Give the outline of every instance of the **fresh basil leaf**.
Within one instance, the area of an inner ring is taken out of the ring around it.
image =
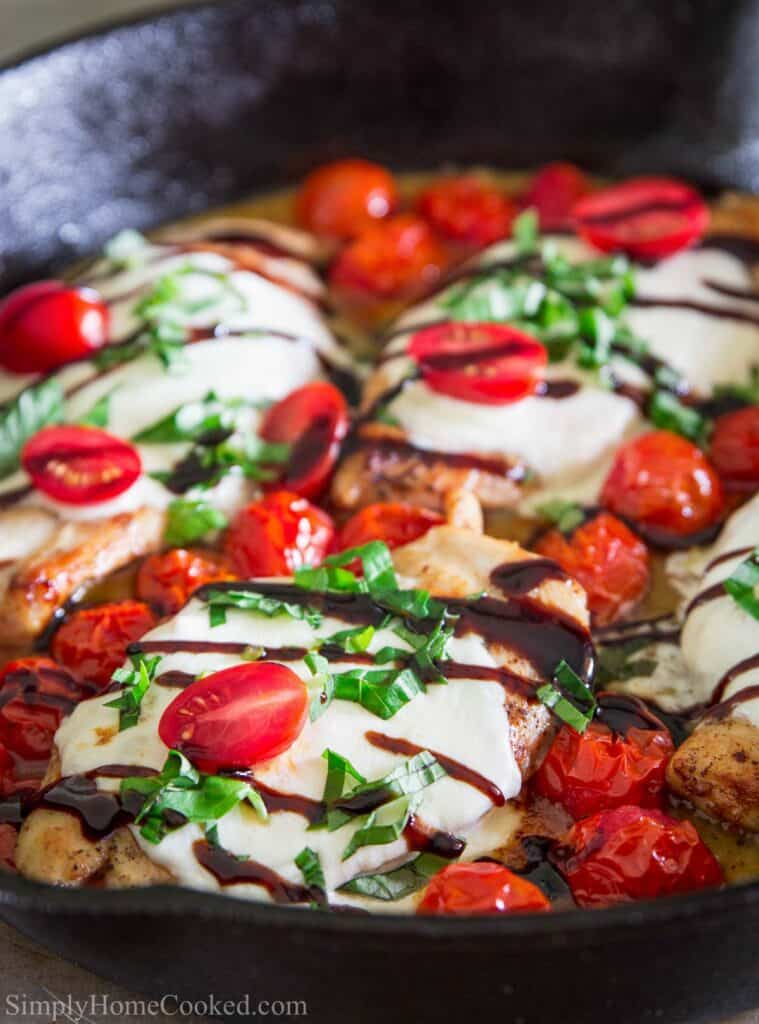
[[[104,428],[108,426],[109,419],[111,394],[107,393],[99,398],[91,408],[79,421],[80,425]]]
[[[724,587],[727,592],[740,607],[755,619],[759,620],[759,546],[757,546],[751,554],[737,566],[730,576],[724,583]]]
[[[363,579],[371,592],[380,591],[396,591],[398,587],[389,547],[384,542],[376,540],[363,545],[351,548],[329,557],[324,560],[324,566],[341,568],[358,559],[361,563],[363,571]]]
[[[119,709],[119,731],[122,732],[136,725],[139,720],[142,701],[155,677],[157,668],[162,659],[160,655],[146,657],[141,654],[137,654],[131,657],[133,669],[120,668],[113,675],[111,679],[124,687],[122,692],[114,701],[107,702],[104,706]]]
[[[512,234],[518,253],[524,255],[536,252],[539,238],[539,219],[537,210],[530,208],[520,213],[514,220],[512,226]]]
[[[327,805],[332,804],[357,784],[364,784],[367,780],[352,764],[347,758],[328,748],[321,754],[327,763],[327,772],[322,800]]]
[[[563,659],[555,670],[552,682],[538,688],[535,696],[562,721],[579,733],[583,733],[592,720],[597,706],[596,700],[592,690],[574,671]],[[566,698],[566,692],[573,700]]]
[[[247,405],[242,399],[219,399],[213,392],[209,392],[203,399],[181,405],[170,414],[133,436],[132,440],[144,443],[168,443],[186,441],[194,441],[217,432],[228,433],[234,431],[239,411]]]
[[[384,720],[391,718],[415,697],[424,691],[424,685],[410,668],[398,670],[355,669],[334,675],[334,698],[359,704],[371,713]]]
[[[759,365],[755,365],[750,368],[749,379],[744,383],[735,383],[723,385],[717,385],[714,392],[716,398],[733,398],[747,405],[759,404]]]
[[[92,358],[94,365],[100,369],[107,369],[130,362],[144,355],[151,355],[157,358],[167,372],[177,374],[186,373],[190,365],[184,346],[188,338],[188,332],[180,325],[157,324],[151,326],[133,341],[102,346]]]
[[[329,644],[340,647],[347,653],[362,653],[366,652],[375,636],[376,631],[374,626],[367,625],[339,631],[321,640],[320,645]]]
[[[202,500],[181,498],[171,502],[167,510],[167,521],[165,536],[166,543],[172,546],[181,546],[202,539],[213,531],[225,528],[227,524],[227,518],[220,510]]]
[[[7,477],[18,468],[21,450],[26,442],[44,427],[62,422],[64,414],[64,396],[59,383],[53,379],[49,379],[25,389],[14,398],[0,407],[0,479]]]
[[[321,624],[322,616],[318,610],[309,606],[280,600],[251,590],[225,589],[227,590],[213,590],[207,593],[204,598],[209,607],[212,616],[215,610],[223,613],[225,608],[230,607],[263,615],[270,618],[282,615],[305,621],[315,629]],[[212,617],[211,625],[215,624]]]
[[[359,784],[351,789],[347,797],[336,801],[343,809],[347,809],[347,802],[361,796],[377,792],[396,797],[418,793],[445,776],[447,772],[434,756],[427,751],[422,751],[399,765],[381,779]]]
[[[134,316],[144,320],[180,326],[199,313],[208,312],[232,299],[237,312],[245,309],[245,299],[235,286],[229,273],[210,270],[193,263],[188,263],[164,275],[156,281],[153,287],[134,307]],[[192,298],[186,284],[186,278],[205,278],[216,286],[204,297]]]
[[[554,499],[537,506],[536,512],[542,517],[552,522],[560,532],[568,534],[583,523],[585,514],[581,506],[573,502],[560,499]]]
[[[118,233],[104,245],[104,255],[114,270],[132,270],[144,265],[150,246],[146,238],[136,230],[130,229],[124,229]]]
[[[399,867],[386,873],[360,876],[339,887],[339,891],[383,901],[397,901],[423,888],[427,885],[431,878],[451,862],[433,854],[421,853]]]
[[[326,891],[326,883],[319,855],[309,847],[305,847],[295,858],[295,864],[300,870],[302,874],[306,885],[322,891]]]
[[[614,682],[624,681],[634,678],[648,678],[656,671],[658,661],[648,658],[637,658],[633,657],[642,650],[651,646],[651,639],[632,637],[624,643],[602,644],[597,647],[597,666],[595,678],[596,686],[602,687]]]
[[[364,846],[386,845],[395,841],[401,836],[410,818],[420,803],[419,794],[401,797],[374,810],[354,834],[342,854],[341,860],[345,861]]]
[[[709,425],[707,421],[696,409],[686,406],[671,392],[663,390],[656,390],[649,401],[648,416],[655,426],[679,434],[696,443],[703,444],[707,439],[709,431]]]
[[[331,703],[335,693],[335,680],[329,670],[329,664],[325,658],[314,652],[310,652],[304,659],[305,663],[312,675],[307,684],[310,693],[312,694],[309,707],[309,717],[312,722],[317,720],[328,708]]]

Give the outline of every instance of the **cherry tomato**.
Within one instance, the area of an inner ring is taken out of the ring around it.
[[[261,500],[250,504],[238,513],[226,534],[224,547],[236,572],[242,577],[260,577],[290,575],[299,568],[320,563],[332,547],[335,534],[333,520],[323,511],[298,495],[287,491],[275,491]]]
[[[155,626],[157,620],[150,608],[142,602],[127,600],[121,602],[101,605],[76,611],[67,618],[55,634],[51,647],[53,657],[67,668],[89,682],[101,688],[105,687],[110,681],[114,671],[122,665],[126,657],[126,648]]]
[[[309,699],[306,684],[290,669],[273,661],[237,665],[214,673],[187,686],[168,706],[161,717],[158,730],[161,740],[170,748],[181,750],[201,770],[215,772],[221,769],[243,769],[273,758],[291,746],[300,734],[307,718]]]
[[[600,502],[613,512],[629,519],[649,530],[653,541],[660,535],[687,536],[708,528],[720,520],[724,506],[723,493],[719,478],[699,448],[679,435],[665,431],[653,431],[635,438],[618,449],[615,460],[603,486]]]
[[[36,488],[57,501],[77,505],[100,503],[116,497],[128,489],[138,479],[142,468],[139,453],[131,444],[98,428],[79,426],[50,426],[42,429],[24,445],[21,455],[21,462]]]
[[[367,506],[350,518],[344,525],[339,535],[338,548],[343,549],[361,546],[372,540],[381,540],[391,549],[409,543],[425,534],[428,530],[445,522],[442,516],[429,510],[409,504],[387,502]]]
[[[340,452],[341,443],[347,433],[349,422],[347,404],[341,392],[331,384],[324,382],[315,382],[295,390],[273,406],[265,416],[259,431],[261,437],[266,441],[294,445],[281,484],[288,489],[308,498],[317,497],[325,488]]]
[[[177,548],[150,556],[141,565],[136,578],[136,593],[139,598],[154,608],[162,615],[172,615],[185,605],[194,591],[203,585],[234,579],[235,575],[226,557],[216,552]]]
[[[439,179],[420,194],[416,204],[417,210],[441,236],[463,244],[481,248],[509,235],[515,211],[513,205],[497,187],[472,175]]]
[[[634,258],[645,260],[666,257],[695,243],[706,231],[709,220],[708,208],[699,193],[689,186],[671,178],[641,177],[596,192],[579,200],[573,208],[572,215],[579,234],[601,251],[622,251]]]
[[[643,597],[649,582],[649,557],[647,547],[622,521],[607,513],[603,513],[578,527],[568,539],[559,530],[551,530],[540,538],[535,549],[541,554],[555,561],[584,587],[588,598],[588,606],[597,625],[607,625],[628,611]]]
[[[566,842],[556,853],[556,862],[571,888],[576,902],[582,907],[598,907],[692,891],[721,884],[724,880],[721,867],[690,822],[676,820],[658,810],[626,805],[598,813],[575,824],[568,834]]]
[[[726,491],[754,493],[759,489],[759,404],[719,416],[716,420],[710,443],[709,457],[719,476]]]
[[[390,171],[380,165],[361,159],[345,159],[321,166],[307,176],[296,195],[296,218],[303,227],[319,235],[342,240],[351,239],[376,222],[390,215],[398,205],[398,195],[395,180]]]
[[[66,363],[89,355],[106,343],[108,339],[110,317],[108,308],[92,289],[67,287],[62,281],[47,280],[16,289],[0,305],[0,364],[4,369],[17,373],[42,373],[51,371]]]
[[[537,886],[502,866],[491,862],[476,862],[472,863],[455,863],[445,867],[431,879],[417,908],[417,914],[434,915],[464,915],[543,911],[550,909],[549,900]]]
[[[561,728],[534,779],[535,792],[561,805],[577,820],[599,811],[627,804],[649,807],[662,807],[666,766],[675,749],[670,734],[666,730],[630,728],[625,736],[618,735],[602,723],[594,722],[581,734],[567,726]]]
[[[343,249],[330,268],[330,282],[335,289],[366,299],[407,299],[421,294],[438,279],[449,258],[426,221],[410,214],[401,214],[367,229]]]
[[[487,323],[452,322],[421,329],[410,338],[408,354],[418,362],[425,382],[431,389],[454,398],[479,404],[504,404],[513,402],[534,393],[547,361],[546,349],[539,341],[509,326]]]
[[[0,824],[0,870],[4,870],[15,871],[14,853],[18,834],[15,828],[9,824]]]
[[[544,166],[535,174],[522,197],[520,205],[524,208],[532,208],[537,211],[541,230],[547,231],[564,229],[571,225],[571,213],[576,202],[591,191],[591,184],[583,172],[573,164],[564,162],[554,162]]]

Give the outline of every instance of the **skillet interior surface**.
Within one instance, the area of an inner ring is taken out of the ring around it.
[[[707,0],[662,6],[653,0],[592,1],[560,10],[548,0],[509,4],[479,2],[450,13],[428,0],[392,10],[375,0],[357,6],[346,0],[240,0],[173,13],[76,40],[7,69],[0,76],[0,291],[90,251],[122,226],[145,227],[228,200],[263,185],[286,182],[326,156],[360,152],[398,166],[431,166],[452,158],[518,168],[562,155],[607,174],[666,169],[709,186],[759,190],[759,68],[753,55],[759,42],[759,3]],[[136,988],[184,994],[307,1000],[312,1019],[348,1019],[381,1020],[402,1006],[420,1022],[461,1013],[505,1013],[509,1019],[607,1020],[702,1020],[758,1004],[759,886],[594,914],[571,914],[561,918],[427,922],[311,915],[174,890],[84,894],[46,889],[17,879],[0,881],[0,913],[25,932],[91,969]]]

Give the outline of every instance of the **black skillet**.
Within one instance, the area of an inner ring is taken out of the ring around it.
[[[449,159],[519,167],[563,155],[605,173],[670,170],[705,186],[759,189],[759,4],[751,0],[606,0],[470,1],[447,9],[441,0],[235,0],[112,28],[31,58],[0,73],[0,291],[91,251],[122,226],[147,226],[227,200],[261,186],[293,180],[310,165],[336,154],[362,153],[395,165],[432,167]],[[759,1004],[759,884],[606,911],[508,919],[432,920],[330,915],[258,905],[176,889],[73,893],[1,877],[0,915],[46,946],[122,984],[150,993],[307,1001],[311,1019],[336,1021],[445,1020],[609,1022],[714,1020]]]

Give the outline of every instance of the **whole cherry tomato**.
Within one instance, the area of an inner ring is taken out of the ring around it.
[[[100,605],[76,611],[67,618],[55,634],[51,647],[53,657],[71,671],[99,688],[104,688],[109,683],[114,672],[125,662],[127,645],[139,639],[156,625],[156,617],[148,605],[138,601],[127,600],[120,602]]]
[[[645,529],[651,540],[666,542],[667,534],[675,538],[695,534],[717,523],[724,510],[723,492],[718,476],[698,447],[676,434],[661,430],[647,433],[633,439],[618,449],[614,462],[603,486],[601,501],[610,511],[627,518]]]
[[[360,299],[373,300],[409,299],[419,295],[437,281],[448,262],[448,255],[425,220],[410,214],[401,214],[367,229],[343,249],[330,268],[330,282],[335,289]]]
[[[726,491],[732,492],[753,493],[759,490],[759,405],[755,405],[717,417],[711,437],[709,449],[709,458],[716,470]]]
[[[573,164],[564,162],[554,162],[544,166],[537,171],[521,198],[520,205],[524,208],[534,208],[538,214],[540,227],[544,231],[561,230],[571,225],[571,212],[576,202],[591,191],[590,182],[583,172]]]
[[[301,226],[319,235],[341,240],[351,239],[376,222],[390,215],[398,206],[398,195],[395,180],[390,171],[380,165],[361,159],[345,159],[321,166],[308,175],[298,191],[296,198],[296,217]]]
[[[690,246],[703,236],[708,226],[710,212],[699,193],[684,183],[669,178],[641,177],[593,193],[579,200],[572,209],[572,216],[580,235],[601,251],[622,251],[634,258],[645,260],[663,258]]]
[[[428,530],[445,522],[444,518],[437,513],[409,504],[387,502],[367,506],[353,516],[344,525],[339,535],[338,548],[343,549],[361,546],[373,540],[381,540],[391,549],[409,543],[425,534]]]
[[[478,248],[484,247],[509,235],[515,211],[514,207],[499,188],[473,175],[464,175],[439,179],[421,192],[416,204],[417,210],[440,235],[453,241]]]
[[[588,598],[588,606],[597,625],[609,624],[631,609],[645,594],[649,581],[649,557],[647,547],[622,521],[607,513],[602,513],[575,529],[569,539],[557,530],[551,530],[540,538],[535,547],[538,552],[555,561],[584,587]]]
[[[269,409],[264,418],[259,431],[261,437],[268,442],[293,444],[281,484],[287,489],[309,498],[317,497],[325,488],[340,452],[340,446],[348,431],[349,421],[347,404],[341,392],[328,382],[315,382],[295,390]]]
[[[408,353],[419,365],[424,380],[431,389],[454,398],[480,404],[504,404],[516,401],[534,393],[547,363],[546,347],[525,333],[503,324],[451,322],[421,329],[412,336],[408,345]]]
[[[431,879],[417,908],[417,914],[432,915],[464,915],[545,911],[551,908],[549,900],[537,886],[502,866],[491,862],[476,862],[472,863],[455,863],[445,867]]]
[[[127,442],[100,429],[82,426],[50,426],[42,429],[23,446],[20,462],[36,488],[53,499],[68,504],[79,505],[100,503],[115,498],[129,488],[138,478],[142,469],[140,456],[136,448]]]
[[[582,907],[598,907],[692,891],[721,884],[724,880],[722,869],[691,823],[674,819],[658,810],[626,805],[598,813],[575,824],[555,856],[557,865],[571,887],[576,902]]]
[[[226,557],[216,552],[177,548],[149,556],[141,565],[136,578],[136,596],[164,615],[172,615],[185,605],[193,592],[204,585],[236,578]]]
[[[226,534],[224,546],[234,569],[242,577],[291,575],[297,568],[320,563],[332,547],[335,535],[333,520],[323,511],[298,495],[287,491],[275,491],[259,501],[251,503],[238,513]]]
[[[59,281],[49,280],[35,283],[15,290],[0,305],[0,364],[4,369],[17,373],[45,373],[69,362],[90,355],[108,341],[109,309],[92,289],[69,287]]]
[[[603,810],[631,803],[641,807],[662,807],[666,767],[675,749],[670,734],[666,730],[630,728],[625,736],[620,736],[601,723],[592,722],[582,735],[566,725],[561,728],[534,778],[533,784],[536,792],[561,805],[577,820]]]
[[[302,730],[307,718],[309,699],[306,684],[288,667],[274,662],[260,662],[237,665],[211,674],[191,684],[171,702],[162,715],[158,729],[161,740],[170,748],[179,749],[202,771],[215,772],[221,769],[244,769],[277,756],[292,745]]]

